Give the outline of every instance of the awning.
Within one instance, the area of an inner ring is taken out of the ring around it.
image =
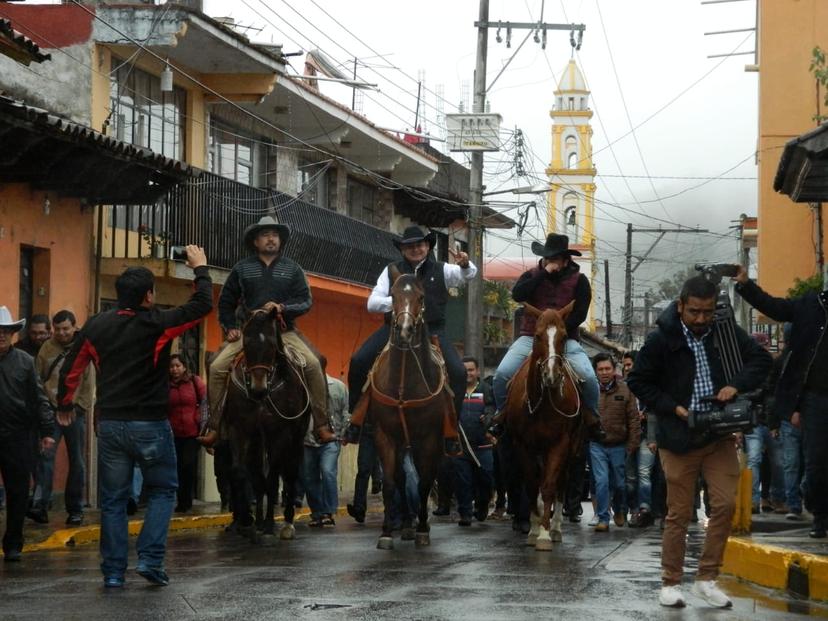
[[[88,127],[6,97],[0,96],[0,181],[27,183],[38,189],[56,192],[61,195],[86,199],[90,204],[146,204],[154,202],[173,186],[187,178],[197,176],[197,170],[183,162],[165,157],[147,149],[108,137]]]
[[[14,29],[11,21],[0,17],[0,53],[28,66],[32,62],[40,63],[51,59],[51,55],[42,53],[38,45],[30,39]]]
[[[828,201],[828,123],[823,125],[788,142],[785,146],[774,181],[774,190],[787,195],[795,202],[802,203]]]

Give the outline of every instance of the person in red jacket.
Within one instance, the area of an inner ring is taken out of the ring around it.
[[[170,354],[169,376],[170,388],[168,411],[170,424],[174,437],[178,476],[177,505],[173,511],[183,514],[192,508],[198,452],[201,444],[197,440],[201,427],[201,407],[206,395],[206,388],[202,379],[189,371],[188,366],[180,353]]]

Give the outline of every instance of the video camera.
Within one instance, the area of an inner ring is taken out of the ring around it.
[[[735,264],[729,264],[723,263],[721,264],[695,264],[694,269],[700,272],[706,279],[715,284],[719,284],[723,277],[735,277],[738,272],[739,266]]]
[[[753,393],[746,393],[725,404],[721,404],[713,398],[706,400],[719,404],[712,411],[703,412],[690,411],[687,422],[690,429],[701,434],[723,436],[737,432],[748,433],[757,423],[757,411],[752,401],[760,396],[760,390]]]

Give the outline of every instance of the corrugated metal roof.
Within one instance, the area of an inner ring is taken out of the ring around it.
[[[33,41],[21,33],[14,29],[11,21],[4,18],[0,18],[0,53],[7,55],[12,58],[27,65],[31,62],[43,62],[51,59],[51,55],[42,53],[38,45]]]
[[[828,123],[823,125],[786,143],[777,170],[773,186],[776,191],[788,195],[794,201],[800,203],[828,201]]]

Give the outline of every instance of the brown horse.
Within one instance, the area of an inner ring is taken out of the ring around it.
[[[394,267],[390,272],[392,280],[393,321],[388,343],[378,358],[369,376],[370,401],[368,415],[375,426],[375,443],[383,465],[384,521],[377,548],[393,550],[391,509],[396,490],[400,491],[402,522],[402,540],[414,539],[416,547],[430,545],[428,517],[428,497],[443,457],[443,425],[446,414],[454,416],[452,399],[448,390],[445,372],[441,360],[436,358],[424,320],[424,289],[416,277],[410,274],[401,275]],[[419,478],[417,505],[418,520],[415,535],[412,525],[412,508],[406,494],[404,461],[411,477],[411,460]]]
[[[526,311],[538,317],[535,332],[532,352],[514,376],[510,384],[505,410],[506,428],[515,445],[529,501],[532,527],[527,542],[538,550],[552,550],[552,541],[561,541],[562,505],[565,493],[570,460],[580,448],[585,428],[577,383],[577,377],[564,358],[564,352],[567,333],[564,321],[571,311],[573,303],[558,311],[549,309],[542,312],[526,304]],[[540,516],[537,499],[539,490],[543,504],[543,512]],[[552,512],[557,499],[560,510]]]
[[[300,368],[288,356],[281,337],[281,320],[275,308],[254,310],[242,330],[244,356],[235,364],[230,376],[225,413],[222,419],[222,436],[228,438],[232,453],[231,481],[233,514],[240,533],[257,542],[258,537],[250,510],[246,487],[249,480],[257,497],[256,524],[266,534],[274,534],[274,507],[279,498],[279,479],[283,479],[286,498],[293,500],[303,457],[303,439],[308,429],[310,413],[309,396]],[[294,539],[294,502],[286,502],[284,509],[285,523],[280,532],[280,539]],[[264,516],[264,495],[267,495],[267,512]]]

